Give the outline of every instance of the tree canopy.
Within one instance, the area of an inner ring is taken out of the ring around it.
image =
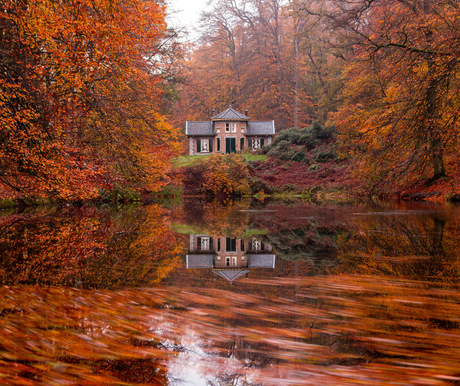
[[[168,161],[177,149],[177,135],[166,121],[163,108],[171,74],[170,67],[176,47],[174,40],[165,23],[165,7],[162,2],[136,0],[132,1],[84,0],[72,2],[57,0],[4,0],[0,6],[1,44],[0,59],[0,123],[0,188],[3,197],[47,197],[70,199],[94,197],[99,189],[123,182],[137,189],[157,190],[163,183]]]

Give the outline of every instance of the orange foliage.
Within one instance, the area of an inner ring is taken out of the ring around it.
[[[409,186],[422,177],[429,184],[438,179],[458,172],[448,164],[457,162],[459,125],[458,118],[460,86],[458,82],[458,39],[460,35],[458,5],[442,1],[419,2],[413,4],[397,1],[375,1],[371,3],[359,0],[348,12],[337,12],[335,22],[347,32],[348,39],[354,43],[352,54],[345,73],[346,85],[343,95],[345,101],[333,118],[339,129],[343,153],[355,159],[357,173],[365,187],[375,192],[393,192]]]
[[[0,156],[2,167],[0,174],[0,187],[4,195],[15,196],[50,197],[69,199],[94,197],[100,188],[117,180],[128,181],[136,188],[158,189],[164,178],[168,160],[177,150],[176,135],[160,114],[164,88],[164,70],[162,60],[166,55],[161,46],[166,37],[165,8],[155,1],[131,1],[83,0],[76,2],[43,0],[33,1],[9,1],[2,2],[0,16],[3,27],[1,61],[4,69],[0,76],[0,115],[1,119]]]
[[[305,56],[292,56],[295,35],[299,32],[293,22],[287,15],[288,11],[281,0],[272,0],[264,2],[252,0],[231,2],[225,1],[216,2],[213,10],[205,15],[206,27],[202,36],[202,43],[190,50],[190,59],[184,64],[187,69],[187,79],[181,89],[182,101],[176,104],[176,121],[182,124],[186,120],[204,120],[209,118],[213,108],[220,109],[230,104],[241,111],[248,109],[250,117],[259,120],[275,120],[278,130],[294,126],[305,126],[311,122],[314,111],[313,104],[305,85],[307,76],[302,62]]]
[[[206,191],[213,193],[215,195],[220,194],[233,195],[231,194],[240,195],[251,193],[248,181],[249,173],[247,165],[244,159],[241,155],[234,154],[232,155],[215,155],[208,157],[204,163],[205,171],[203,175],[204,180],[203,187]]]

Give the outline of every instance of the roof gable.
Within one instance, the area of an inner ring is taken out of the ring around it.
[[[250,270],[248,269],[214,269],[213,272],[218,275],[222,277],[230,282],[232,282],[250,272]]]
[[[211,118],[214,121],[223,121],[221,120],[230,121],[248,121],[249,117],[235,110],[230,106],[228,109],[222,112]]]

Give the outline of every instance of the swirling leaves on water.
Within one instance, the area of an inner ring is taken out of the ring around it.
[[[459,286],[428,282],[402,281],[374,276],[335,276],[298,279],[292,282],[273,279],[263,281],[263,285],[277,285],[281,290],[296,288],[295,296],[240,294],[224,290],[170,287],[166,289],[129,289],[117,291],[30,287],[1,287],[0,294],[0,383],[19,384],[59,384],[67,382],[81,384],[174,384],[194,378],[214,384],[231,380],[236,384],[442,384],[460,382],[458,363],[460,356],[460,305]]]

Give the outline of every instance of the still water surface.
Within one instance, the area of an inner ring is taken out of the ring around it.
[[[116,208],[44,208],[27,212],[3,212],[0,216],[0,384],[142,384],[165,385],[325,385],[333,384],[432,385],[460,384],[460,207],[423,204],[375,203],[348,205],[281,204],[245,201],[224,204],[187,199],[184,203],[165,206],[157,204]]]

